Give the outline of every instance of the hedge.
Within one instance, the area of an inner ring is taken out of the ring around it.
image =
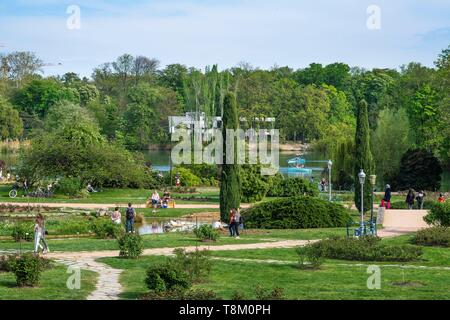
[[[316,198],[305,196],[299,196],[269,201],[257,205],[242,212],[247,228],[278,229],[296,229],[319,228],[345,227],[351,218],[347,209],[340,205]]]

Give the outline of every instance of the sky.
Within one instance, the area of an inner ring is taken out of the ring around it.
[[[93,69],[103,63],[112,61],[122,54],[142,55],[158,59],[163,67],[169,64],[178,63],[203,69],[207,65],[218,64],[220,69],[226,69],[244,61],[255,67],[267,69],[276,66],[288,66],[295,69],[307,67],[311,63],[327,64],[337,62],[367,68],[397,68],[412,61],[431,66],[440,52],[450,44],[450,1],[444,0],[267,0],[72,0],[0,0],[0,54],[15,51],[32,51],[48,65],[44,69],[44,75],[62,74],[71,71],[89,77]],[[71,10],[70,5],[79,8],[79,17]],[[380,10],[374,14],[373,5]]]

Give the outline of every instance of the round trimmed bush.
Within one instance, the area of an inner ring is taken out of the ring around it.
[[[243,212],[243,216],[246,223],[247,228],[278,229],[297,229],[320,228],[345,227],[350,219],[350,216],[347,209],[340,205],[316,198],[299,196],[301,197],[293,197],[275,200],[259,204]]]
[[[118,242],[120,250],[120,256],[132,259],[137,259],[142,253],[144,249],[143,238],[139,234],[129,233],[125,233],[120,237],[118,238]]]
[[[190,288],[191,284],[187,273],[170,263],[165,263],[151,266],[147,271],[147,276],[145,281],[148,288],[153,291],[158,292],[162,292],[174,290],[179,289],[186,290]]]

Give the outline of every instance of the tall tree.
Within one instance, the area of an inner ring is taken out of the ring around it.
[[[22,120],[19,116],[19,112],[15,109],[5,100],[0,96],[0,140],[13,139],[17,139],[22,135],[23,131],[23,125]]]
[[[359,175],[361,169],[363,169],[366,175],[366,178],[364,186],[364,211],[370,210],[371,200],[371,187],[369,179],[369,176],[374,173],[374,164],[370,146],[370,131],[368,117],[368,108],[366,100],[361,100],[358,106],[357,115],[357,124],[355,140],[355,165],[354,169],[355,193],[355,204],[359,211],[361,207],[361,189],[358,175]]]
[[[240,206],[241,190],[241,184],[239,175],[240,167],[237,163],[237,156],[235,151],[234,154],[234,164],[227,164],[226,145],[226,129],[238,130],[238,117],[235,94],[229,93],[225,96],[224,103],[223,126],[223,161],[221,173],[220,192],[220,211],[222,220],[227,221],[231,209],[236,209]],[[236,142],[232,145],[236,146]]]

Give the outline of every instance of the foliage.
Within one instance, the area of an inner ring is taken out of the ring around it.
[[[284,300],[284,289],[279,287],[276,287],[272,289],[265,288],[261,286],[257,286],[255,289],[255,295],[257,300],[262,301],[266,301],[271,300],[269,301],[278,300]]]
[[[282,197],[305,196],[309,196],[313,197],[318,196],[318,190],[317,186],[305,179],[300,177],[292,178],[287,179],[280,175],[277,175],[273,182],[267,195],[270,197]]]
[[[33,229],[33,223],[31,222],[18,222],[14,225],[11,236],[16,242],[25,241],[29,242],[33,240],[33,234],[34,236]]]
[[[152,291],[142,296],[142,300],[160,300],[164,301],[171,300],[175,300],[179,301],[182,300],[191,301],[195,301],[199,300],[200,301],[219,300],[219,298],[215,292],[207,290],[201,289],[197,289],[185,290],[177,288],[172,290],[160,292]]]
[[[64,177],[59,180],[57,185],[56,188],[56,192],[65,195],[72,197],[80,197],[84,196],[83,192],[81,191],[84,189],[80,178],[72,177]]]
[[[227,220],[230,210],[234,208],[238,208],[240,204],[241,192],[240,167],[237,163],[237,156],[235,151],[234,154],[233,164],[228,164],[226,153],[224,151],[223,164],[221,167],[220,192],[220,211],[222,220]],[[231,129],[236,130],[238,127],[238,118],[235,94],[229,93],[225,97],[223,115],[223,150],[226,150],[226,133],[227,129]]]
[[[206,279],[206,277],[210,274],[212,265],[209,251],[205,250],[196,250],[192,252],[188,252],[184,249],[175,249],[174,251],[175,257],[171,261],[176,267],[186,272],[189,278],[192,283],[200,282]]]
[[[176,167],[172,172],[173,176],[179,175],[182,186],[191,187],[197,187],[202,185],[202,179],[198,176],[193,173],[190,169],[182,167]]]
[[[348,237],[335,237],[307,245],[317,252],[315,254],[324,258],[358,261],[395,261],[400,262],[413,261],[419,259],[422,254],[422,250],[420,247],[409,245],[389,245],[381,243],[381,239],[374,237],[346,238]]]
[[[395,112],[385,109],[380,112],[377,124],[377,127],[372,136],[372,144],[371,144],[375,161],[377,165],[376,168],[377,175],[382,184],[389,184],[396,190],[396,177],[400,168],[401,157],[407,150],[409,145],[411,145],[410,128],[408,118],[405,110],[401,109]]]
[[[147,276],[145,281],[149,289],[157,293],[175,290],[176,289],[186,290],[190,288],[191,284],[188,274],[174,264],[169,262],[165,262],[167,263],[152,265],[147,271]]]
[[[410,188],[417,190],[425,190],[434,191],[440,189],[442,169],[441,165],[438,159],[434,156],[432,152],[422,149],[410,149],[402,156],[400,170],[398,176],[398,189],[402,190],[406,190]]]
[[[361,100],[358,106],[357,123],[355,143],[354,179],[355,195],[354,202],[359,211],[361,208],[361,189],[358,175],[362,168],[366,174],[366,178],[364,186],[364,192],[363,199],[365,211],[370,210],[371,198],[371,188],[369,176],[374,173],[374,165],[370,145],[370,131],[368,119],[367,101]]]
[[[269,177],[261,175],[261,167],[258,165],[242,165],[240,170],[241,190],[241,201],[248,203],[252,203],[260,201],[264,198],[269,190],[270,186],[271,179]]]
[[[426,222],[431,225],[446,227],[450,227],[450,202],[446,201],[448,202],[442,203],[435,203],[431,208],[427,216],[424,217],[425,222]]]
[[[42,272],[48,264],[46,260],[38,256],[36,256],[30,253],[26,253],[16,258],[9,262],[11,271],[15,274],[16,278],[16,282],[19,287],[34,287],[38,285],[40,277]]]
[[[9,103],[0,96],[0,140],[13,139],[17,139],[22,135],[23,131],[23,124],[22,120],[19,115],[19,112],[12,107]]]
[[[404,201],[394,201],[396,202],[391,202],[391,209],[396,210],[404,210],[408,209],[408,204]],[[436,201],[426,200],[425,200],[423,204],[423,207],[425,210],[430,209],[436,204]],[[414,207],[418,208],[417,207],[417,202],[416,200]]]
[[[93,232],[96,236],[96,237],[100,239],[117,238],[123,233],[123,227],[122,225],[114,224],[111,220],[110,218],[106,217],[104,218],[99,218],[93,219],[91,226]]]
[[[279,229],[295,229],[322,228],[341,227],[345,226],[350,219],[348,212],[343,206],[316,198],[300,196],[274,200],[266,202],[256,205],[242,213],[245,221],[248,228]]]
[[[205,241],[216,241],[219,237],[219,231],[215,229],[209,224],[204,224],[200,226],[195,228],[194,231],[195,236],[200,240]]]
[[[124,233],[118,238],[118,242],[120,250],[120,256],[132,259],[136,259],[143,253],[144,247],[143,242],[143,238],[139,234],[135,233]]]
[[[412,241],[415,244],[425,246],[435,246],[450,247],[450,228],[446,227],[439,226],[435,226],[430,228],[419,230],[414,237]]]

